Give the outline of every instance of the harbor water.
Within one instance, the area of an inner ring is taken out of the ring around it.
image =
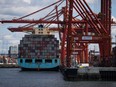
[[[52,71],[21,71],[21,69],[19,68],[0,68],[0,87],[116,87],[116,82],[114,81],[64,81],[63,78],[62,74],[60,72]]]

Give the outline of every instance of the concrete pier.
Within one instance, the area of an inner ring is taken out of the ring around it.
[[[16,64],[0,64],[0,68],[18,68],[20,67]]]
[[[85,67],[81,68],[71,69],[73,70],[68,69],[66,71],[66,68],[64,72],[67,72],[65,73],[69,75],[65,75],[66,74],[63,75],[66,81],[67,80],[75,80],[79,81],[82,80],[83,82],[83,80],[87,81],[85,80],[89,81],[87,80],[94,81],[101,81],[99,80],[103,81],[101,80],[105,81],[103,80],[112,81],[116,81],[116,67]],[[69,70],[70,70],[72,72],[68,73]],[[76,74],[72,74],[75,72]],[[73,75],[73,77],[69,77],[70,76],[72,76]],[[74,70],[78,69],[77,70],[77,71]],[[67,77],[65,76],[69,76]]]

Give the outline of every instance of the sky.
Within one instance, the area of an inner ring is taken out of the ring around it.
[[[18,18],[28,14],[41,8],[54,2],[59,1],[57,0],[0,0],[0,20],[5,19],[9,19]],[[26,33],[13,33],[7,30],[9,29],[6,28],[13,26],[17,26],[20,24],[16,25],[18,24],[0,24],[0,53],[7,53],[8,51],[9,46],[13,46],[16,45],[16,47],[19,43],[21,39],[25,34]],[[89,5],[91,6],[92,10],[96,12],[96,13],[100,11],[97,9],[101,8],[99,7],[100,5],[99,1],[101,0],[86,0]],[[112,0],[112,17],[116,22],[116,8],[115,3],[116,5],[116,0]],[[112,40],[115,41],[116,29],[116,28],[114,25],[112,28]],[[33,16],[38,18],[38,16],[37,15]],[[45,13],[40,13],[40,15],[44,14]],[[48,10],[45,11],[49,12],[49,8]],[[92,47],[92,48],[94,47],[95,48],[94,44]],[[34,17],[29,17],[32,18]]]

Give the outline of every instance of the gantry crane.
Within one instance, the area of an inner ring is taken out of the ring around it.
[[[32,27],[38,24],[43,24],[48,27],[52,24],[57,24],[57,27],[53,28],[51,28],[49,29],[59,31],[59,33],[61,41],[61,62],[62,66],[69,67],[71,67],[71,59],[75,57],[79,63],[87,63],[89,62],[88,55],[88,44],[91,43],[95,43],[99,44],[100,54],[100,61],[104,61],[105,65],[103,66],[108,66],[106,59],[108,61],[111,55],[111,0],[101,0],[101,12],[98,14],[94,13],[89,6],[86,1],[87,0],[58,0],[58,1],[52,4],[34,12],[25,16],[21,17],[17,19],[7,20],[1,20],[0,22],[3,23],[28,23],[28,24],[22,27],[14,28],[9,28],[10,31],[14,32],[21,31],[19,32],[26,31],[32,31],[33,29]],[[25,18],[34,14],[42,11],[54,5],[55,5],[55,7],[52,11],[42,18],[34,20],[25,19]],[[66,5],[61,8],[59,7],[61,6],[64,1]]]

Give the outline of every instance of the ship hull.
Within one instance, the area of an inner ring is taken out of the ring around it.
[[[39,70],[51,70],[49,71],[54,70],[56,70],[54,71],[59,70],[60,60],[58,58],[48,59],[44,59],[44,58],[42,59],[38,59],[34,58],[30,59],[26,58],[18,58],[18,65],[20,66],[23,71],[27,71],[30,70],[28,71]]]

